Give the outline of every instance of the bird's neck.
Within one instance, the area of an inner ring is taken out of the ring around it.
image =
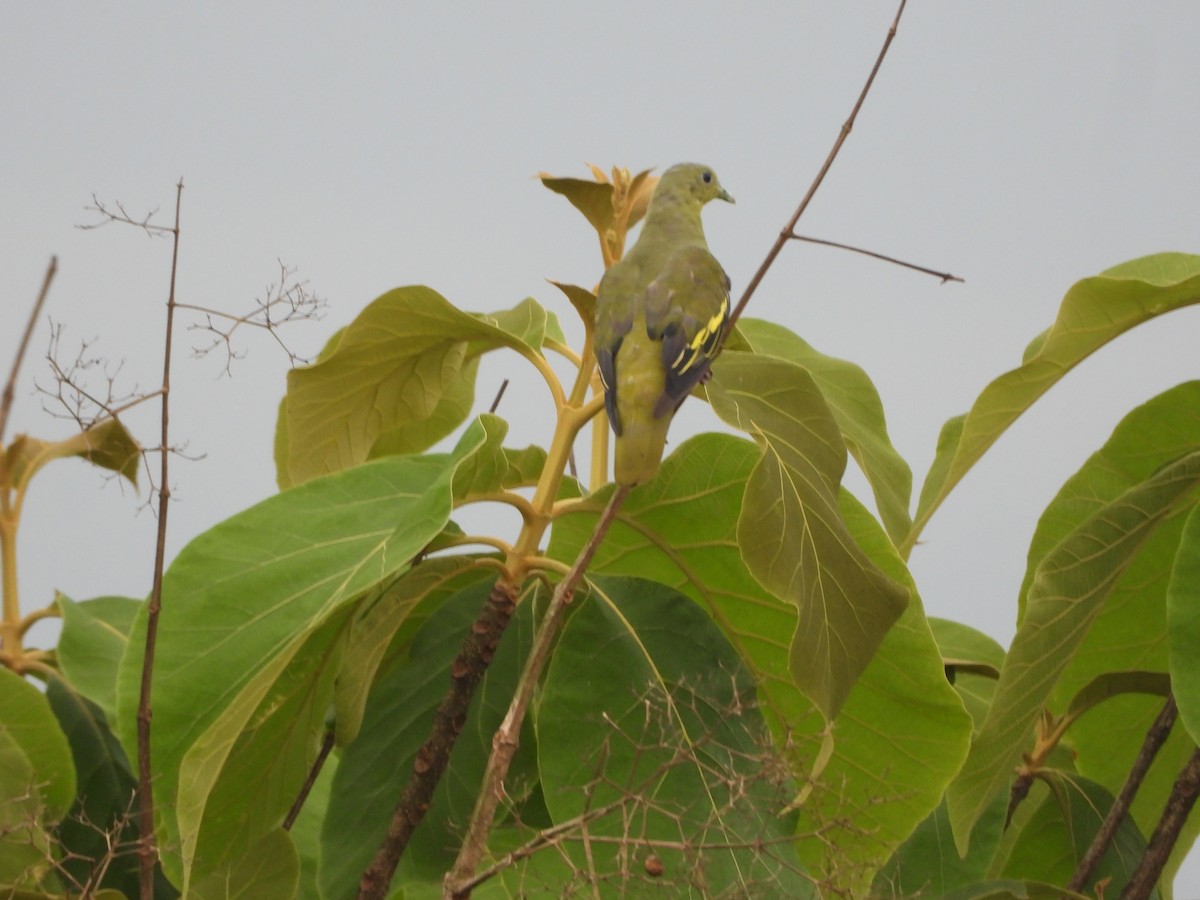
[[[652,242],[691,243],[706,244],[701,219],[701,205],[693,200],[689,199],[664,198],[656,197],[648,209],[640,241],[647,240]]]

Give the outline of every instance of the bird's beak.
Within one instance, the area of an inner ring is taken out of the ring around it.
[[[717,196],[717,198],[725,201],[732,204],[736,203],[734,197],[725,190],[723,188]]]

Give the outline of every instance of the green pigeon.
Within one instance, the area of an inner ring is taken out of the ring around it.
[[[632,250],[608,269],[599,285],[596,305],[595,350],[609,417],[615,434],[615,478],[618,484],[633,486],[651,479],[660,465],[671,417],[693,388],[706,377],[730,315],[730,279],[708,249],[701,222],[701,210],[712,198],[735,202],[721,186],[712,168],[697,164],[679,164],[665,171],[652,196],[639,238]]]

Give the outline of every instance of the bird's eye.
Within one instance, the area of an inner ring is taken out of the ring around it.
[[[711,183],[713,177],[711,171],[705,171],[702,175],[702,180],[706,183]]]

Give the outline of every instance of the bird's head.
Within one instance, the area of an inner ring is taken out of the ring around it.
[[[711,167],[694,163],[684,163],[672,167],[665,172],[656,189],[656,194],[661,193],[673,194],[680,199],[689,199],[702,206],[712,199],[720,199],[733,204],[735,199],[723,188]]]

